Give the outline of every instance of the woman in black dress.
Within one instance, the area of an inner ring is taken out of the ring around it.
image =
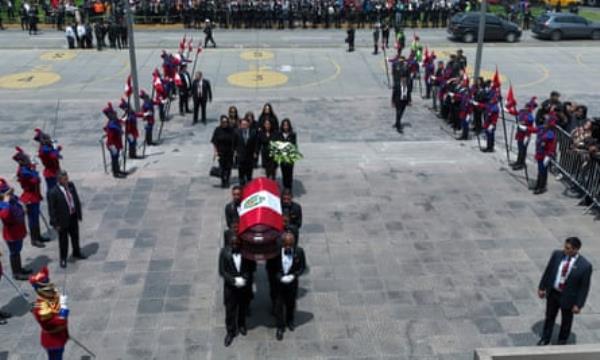
[[[228,111],[228,115],[230,128],[234,129],[238,127],[240,121],[237,108],[234,106],[230,106]]]
[[[280,141],[289,142],[297,147],[297,136],[293,129],[291,122],[289,118],[286,118],[282,121],[280,130],[275,140]],[[294,164],[281,163],[280,165],[283,179],[283,187],[286,189],[292,190],[293,180],[293,172]]]
[[[278,131],[279,129],[279,122],[277,117],[273,111],[272,107],[270,103],[266,103],[263,108],[261,115],[259,117],[258,124],[260,128],[262,128],[264,121],[268,119],[270,120],[274,131]]]
[[[276,139],[276,133],[270,120],[266,119],[262,125],[261,130],[258,135],[259,149],[261,156],[262,165],[265,170],[266,176],[268,178],[275,180],[276,176],[276,171],[277,165],[274,161],[270,154],[270,143]]]
[[[221,188],[229,188],[232,163],[233,165],[233,152],[234,132],[229,123],[229,118],[225,115],[220,116],[220,124],[214,131],[211,141],[214,148],[214,157],[218,159],[221,172]]]

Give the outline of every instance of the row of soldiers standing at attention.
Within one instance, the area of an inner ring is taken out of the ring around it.
[[[295,314],[299,283],[298,278],[304,273],[306,266],[305,256],[302,247],[298,246],[299,236],[299,231],[302,225],[302,207],[294,201],[290,189],[284,189],[281,198],[281,208],[284,221],[284,231],[281,236],[281,247],[279,255],[266,261],[266,268],[269,284],[269,294],[271,302],[271,313],[276,317],[276,339],[282,341],[286,327],[290,332],[295,330]],[[246,317],[250,315],[249,307],[254,295],[253,291],[254,277],[257,267],[256,261],[244,258],[241,253],[241,240],[238,235],[239,227],[239,210],[242,200],[242,188],[235,185],[232,189],[232,201],[225,206],[225,216],[227,228],[224,232],[224,244],[219,256],[219,273],[224,281],[224,295],[226,336],[224,340],[224,346],[230,346],[234,338],[239,334],[243,336],[247,335]]]
[[[426,98],[432,98],[433,111],[437,111],[439,102],[439,116],[447,121],[455,131],[461,131],[461,135],[456,140],[468,140],[471,128],[475,133],[479,141],[479,133],[484,132],[486,140],[486,147],[480,150],[484,152],[494,152],[496,131],[500,115],[504,116],[500,77],[497,69],[492,79],[486,80],[481,77],[471,83],[466,73],[467,60],[460,49],[456,54],[452,54],[448,62],[439,61],[434,65],[435,55],[426,56],[424,60],[424,79],[426,86]],[[538,177],[534,189],[534,194],[541,194],[546,192],[548,168],[556,153],[556,126],[558,119],[557,115],[553,109],[547,112],[538,126],[535,126],[534,111],[537,107],[536,97],[531,98],[522,108],[517,110],[513,92],[511,86],[507,96],[505,110],[515,118],[516,125],[515,138],[518,148],[517,160],[511,164],[512,170],[520,170],[525,168],[528,145],[533,135],[536,134],[535,149],[535,158],[538,169]]]

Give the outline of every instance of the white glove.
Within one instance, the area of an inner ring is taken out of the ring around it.
[[[487,129],[489,132],[495,131],[493,130],[495,129],[494,125],[489,125]]]
[[[234,280],[234,285],[239,288],[240,288],[246,285],[246,280],[242,277],[235,277]]]
[[[286,275],[281,278],[281,282],[285,284],[288,284],[292,282],[294,278],[294,275]]]
[[[523,131],[526,131],[527,130],[527,126],[526,126],[522,124],[521,124],[517,126],[519,127],[518,128]]]
[[[543,164],[545,167],[549,167],[548,166],[550,162],[550,158],[549,156],[545,156],[543,160]]]
[[[475,101],[476,100],[471,100],[472,105],[477,106],[479,106],[479,102]]]
[[[452,97],[453,97],[456,95],[452,92],[448,92],[448,95]]]
[[[529,136],[525,136],[527,137],[523,137],[525,138],[523,139],[525,144],[528,144],[530,139],[530,138]]]
[[[60,308],[63,309],[68,309],[68,296],[66,295],[60,295],[59,300]]]

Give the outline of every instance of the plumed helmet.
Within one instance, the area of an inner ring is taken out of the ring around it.
[[[533,111],[538,106],[537,101],[537,97],[533,96],[530,100],[526,105],[527,108],[531,111]]]
[[[121,98],[120,100],[119,107],[120,109],[125,111],[129,110],[129,105],[128,101],[124,98]]]
[[[33,140],[40,143],[41,144],[50,144],[52,141],[51,137],[47,134],[42,131],[41,129],[37,128],[33,130],[35,132]]]
[[[28,155],[19,147],[17,146],[16,148],[15,146],[16,152],[13,156],[13,160],[20,164],[24,165],[30,163],[30,159]]]
[[[115,112],[114,110],[111,102],[108,102],[107,105],[102,111],[106,116],[110,118]]]
[[[6,193],[10,190],[10,187],[8,183],[4,178],[0,178],[0,195],[4,195]]]

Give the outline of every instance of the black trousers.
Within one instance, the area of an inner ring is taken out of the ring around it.
[[[233,161],[233,155],[234,154],[231,153],[227,154],[220,154],[219,159],[219,166],[221,170],[221,180],[224,182],[228,182],[230,177]]]
[[[277,289],[275,305],[275,313],[277,321],[277,329],[283,329],[286,325],[294,323],[294,318],[296,305],[296,301],[298,285],[298,281],[294,280],[291,284],[283,284],[281,283],[277,284]]]
[[[185,112],[189,112],[189,95],[188,91],[183,90],[179,90],[179,110],[180,114],[183,114],[185,110]]]
[[[240,162],[238,166],[238,174],[240,185],[244,185],[251,180],[252,180],[252,177],[254,166],[253,162],[247,163],[249,162]]]
[[[558,341],[567,341],[570,334],[574,316],[571,308],[561,308],[560,303],[562,294],[554,289],[549,292],[547,296],[546,316],[542,338],[547,340],[551,339],[553,329],[559,309],[561,312],[561,323]]]
[[[226,285],[224,291],[225,313],[225,320],[227,333],[235,336],[237,333],[238,327],[246,327],[246,315],[251,295],[252,289],[250,283],[244,287],[240,289]]]
[[[202,101],[198,101],[194,103],[194,108],[193,123],[197,123],[198,122],[198,118],[199,110],[201,110],[201,120],[205,125],[206,123],[206,107],[207,103]]]
[[[69,236],[73,250],[73,255],[81,255],[79,240],[79,233],[77,213],[70,215],[70,218],[68,227],[64,228],[61,227],[59,231],[59,251],[61,260],[66,260],[68,255],[69,245]]]
[[[396,105],[396,118],[395,127],[399,129],[401,129],[402,125],[401,122],[403,114],[407,105],[407,101],[398,101]]]
[[[293,173],[294,165],[292,164],[287,164],[283,163],[280,165],[281,169],[283,181],[283,187],[292,190],[293,182]]]
[[[212,35],[205,37],[204,48],[207,48],[208,43],[211,42],[214,48],[215,47],[216,49],[216,44],[214,40]]]

